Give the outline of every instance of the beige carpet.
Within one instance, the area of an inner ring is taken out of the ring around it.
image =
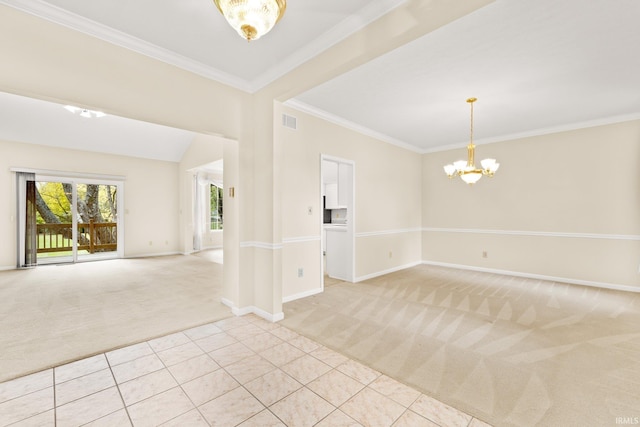
[[[222,265],[208,260],[206,256],[167,256],[153,258],[125,259],[53,266],[42,266],[32,269],[0,272],[0,382],[84,357],[231,316],[230,310],[221,303]]]
[[[616,417],[640,417],[640,295],[543,281],[425,266],[420,266],[356,284],[342,283],[327,286],[323,294],[284,304],[285,317],[282,324],[345,354],[495,426],[617,426]]]

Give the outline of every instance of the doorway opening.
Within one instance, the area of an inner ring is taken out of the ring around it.
[[[190,252],[195,253],[206,251],[217,254],[213,257],[217,262],[222,263],[223,256],[222,252],[224,240],[224,166],[224,160],[220,159],[213,162],[188,170],[192,177],[192,186],[191,195],[192,199],[191,210],[193,221],[192,235],[193,245]]]
[[[355,177],[354,173],[355,165],[353,161],[325,155],[321,155],[321,205],[323,209],[323,215],[321,215],[322,239],[322,289],[324,289],[325,277],[351,282],[355,281]]]

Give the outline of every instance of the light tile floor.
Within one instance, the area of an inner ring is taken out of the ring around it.
[[[482,422],[277,324],[269,323],[254,315],[231,318],[91,357],[0,384],[0,426],[177,426],[181,427],[216,426],[321,426],[444,426],[487,427]]]

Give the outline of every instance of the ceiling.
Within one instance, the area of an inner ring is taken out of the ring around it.
[[[474,113],[475,121],[474,136],[478,144],[518,137],[640,118],[640,28],[637,24],[640,2],[636,0],[497,0],[491,4],[287,101],[292,106],[420,153],[463,146],[469,139],[469,108],[465,101],[470,96],[478,97]],[[226,23],[211,0],[183,0],[163,3],[155,0],[0,0],[6,4],[249,92],[255,92],[407,0],[289,0],[284,17],[271,32],[259,40],[247,44]],[[178,160],[192,134],[160,127],[175,144],[163,156],[165,160]],[[13,121],[27,123],[45,112],[30,104],[24,118]],[[91,123],[117,127],[117,118],[90,119]],[[10,113],[13,100],[0,96],[0,112]],[[141,148],[134,155],[144,157],[147,149],[137,144],[122,144],[125,152],[133,146]],[[51,125],[68,123],[59,117]],[[74,137],[67,132],[60,140]]]
[[[195,136],[193,132],[110,115],[98,118],[87,118],[69,112],[59,104],[11,94],[0,92],[0,115],[2,122],[0,129],[0,139],[4,140],[38,144],[71,149],[83,150],[175,162],[180,160]]]

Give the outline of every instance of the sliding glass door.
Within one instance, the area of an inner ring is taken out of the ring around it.
[[[73,183],[61,181],[37,179],[35,185],[36,226],[37,246],[36,254],[37,264],[72,262],[75,260],[75,247],[76,235],[73,224],[73,205]]]
[[[113,258],[117,254],[118,244],[118,197],[118,186],[100,183],[82,183],[76,185],[76,214],[78,235],[77,240],[77,257],[82,260],[98,258]]]
[[[55,177],[36,175],[32,182],[27,180],[23,190],[19,189],[19,193],[26,199],[23,203],[25,214],[18,214],[25,217],[24,226],[20,227],[19,241],[24,243],[24,250],[19,252],[19,266],[72,262],[99,259],[117,258],[122,256],[122,226],[118,216],[118,212],[122,197],[122,182],[113,182],[84,179],[66,179]]]

